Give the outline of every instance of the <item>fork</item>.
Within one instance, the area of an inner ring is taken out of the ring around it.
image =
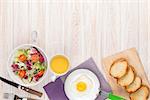
[[[10,100],[38,100],[40,99],[35,99],[23,97],[18,97],[20,96],[15,95],[12,93],[4,93],[3,96],[3,98]]]

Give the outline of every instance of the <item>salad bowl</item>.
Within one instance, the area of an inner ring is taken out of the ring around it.
[[[42,82],[47,75],[48,71],[48,58],[45,52],[39,47],[35,45],[31,44],[24,44],[15,48],[11,53],[8,59],[7,66],[7,70],[12,80],[23,86],[25,86],[29,87],[34,86]]]

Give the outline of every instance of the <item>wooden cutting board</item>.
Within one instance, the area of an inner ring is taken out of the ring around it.
[[[135,48],[131,48],[131,49],[126,50],[122,52],[116,54],[105,58],[103,59],[102,60],[103,65],[104,63],[103,68],[106,74],[106,77],[112,89],[113,93],[116,93],[114,94],[119,95],[124,97],[128,100],[129,100],[129,94],[125,91],[123,87],[119,86],[116,81],[116,79],[115,79],[109,75],[109,70],[111,65],[116,59],[123,58],[127,59],[128,63],[133,66],[138,76],[140,76],[142,79],[142,84],[147,85],[150,89],[150,83],[149,85],[148,79],[146,75],[142,64],[138,54]],[[147,99],[150,100],[150,97]]]

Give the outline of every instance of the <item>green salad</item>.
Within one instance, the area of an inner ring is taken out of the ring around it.
[[[35,82],[34,83],[38,81],[39,81],[39,80],[44,74],[47,68],[47,63],[44,57],[36,47],[29,47],[31,48],[23,49],[18,49],[15,54],[13,60],[13,62],[11,66],[14,73],[16,75],[24,82],[27,83]]]

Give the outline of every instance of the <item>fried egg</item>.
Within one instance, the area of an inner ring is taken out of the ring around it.
[[[93,87],[92,80],[86,75],[80,75],[82,76],[78,76],[72,83],[72,91],[76,92],[78,95],[83,95],[83,93],[88,92],[89,92],[92,87]]]
[[[99,81],[96,75],[92,72],[86,69],[79,69],[74,71],[69,75],[68,76],[65,81],[65,92],[67,96],[69,99],[70,100],[95,100],[95,97],[96,99],[98,92],[99,94],[99,89],[100,85]]]

